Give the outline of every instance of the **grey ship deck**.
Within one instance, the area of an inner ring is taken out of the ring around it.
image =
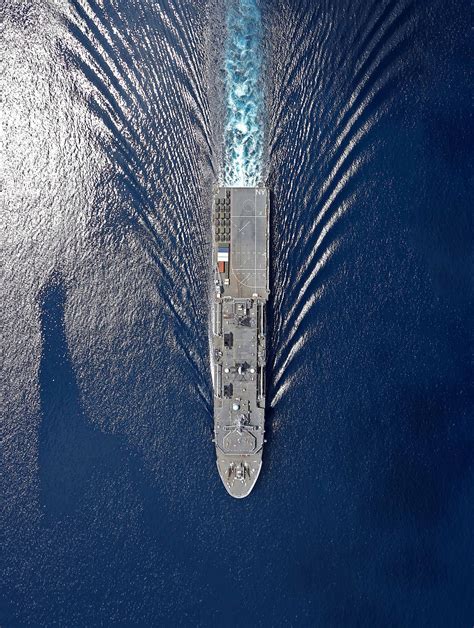
[[[253,488],[261,468],[264,437],[265,387],[265,335],[266,303],[269,294],[268,279],[268,232],[269,192],[265,187],[253,188],[217,188],[213,202],[213,259],[215,286],[213,309],[214,436],[219,474],[228,492],[237,499],[247,496]]]

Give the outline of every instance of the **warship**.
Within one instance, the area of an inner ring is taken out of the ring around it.
[[[266,389],[266,309],[269,292],[269,219],[270,197],[268,188],[260,187],[218,187],[214,190],[212,206],[214,287],[212,309],[212,345],[211,349],[214,396],[214,441],[216,450],[218,471],[224,485],[230,495],[236,498],[247,497],[254,486],[261,469],[263,448]]]

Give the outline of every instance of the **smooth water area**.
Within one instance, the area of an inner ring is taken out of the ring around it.
[[[0,510],[2,532],[0,626],[414,626],[470,626],[474,617],[472,511],[474,484],[472,339],[472,150],[470,5],[466,2],[383,0],[220,2],[172,0],[51,0],[47,2],[6,1],[3,10],[1,91],[4,130],[2,204],[2,360]],[[262,473],[252,494],[242,501],[230,499],[218,478],[212,435],[212,391],[209,365],[210,201],[213,182],[225,177],[228,182],[261,178],[272,188],[268,435]]]

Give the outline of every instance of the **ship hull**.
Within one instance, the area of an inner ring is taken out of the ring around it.
[[[251,188],[216,188],[213,200],[213,257],[214,279],[212,330],[212,361],[214,393],[214,436],[219,474],[229,494],[237,498],[246,497],[252,490],[261,471],[264,436],[266,389],[266,310],[269,293],[268,272],[268,248],[269,192],[265,187]]]

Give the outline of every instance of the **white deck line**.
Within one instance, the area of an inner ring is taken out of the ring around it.
[[[255,228],[254,241],[254,248],[255,252],[254,259],[254,264],[256,268],[257,254],[256,246],[257,236],[257,231]],[[256,225],[256,217],[257,219],[256,210],[256,194],[254,194],[254,211],[255,227]],[[257,288],[256,281],[257,274],[255,271],[254,276],[254,292],[258,291],[257,290]]]

